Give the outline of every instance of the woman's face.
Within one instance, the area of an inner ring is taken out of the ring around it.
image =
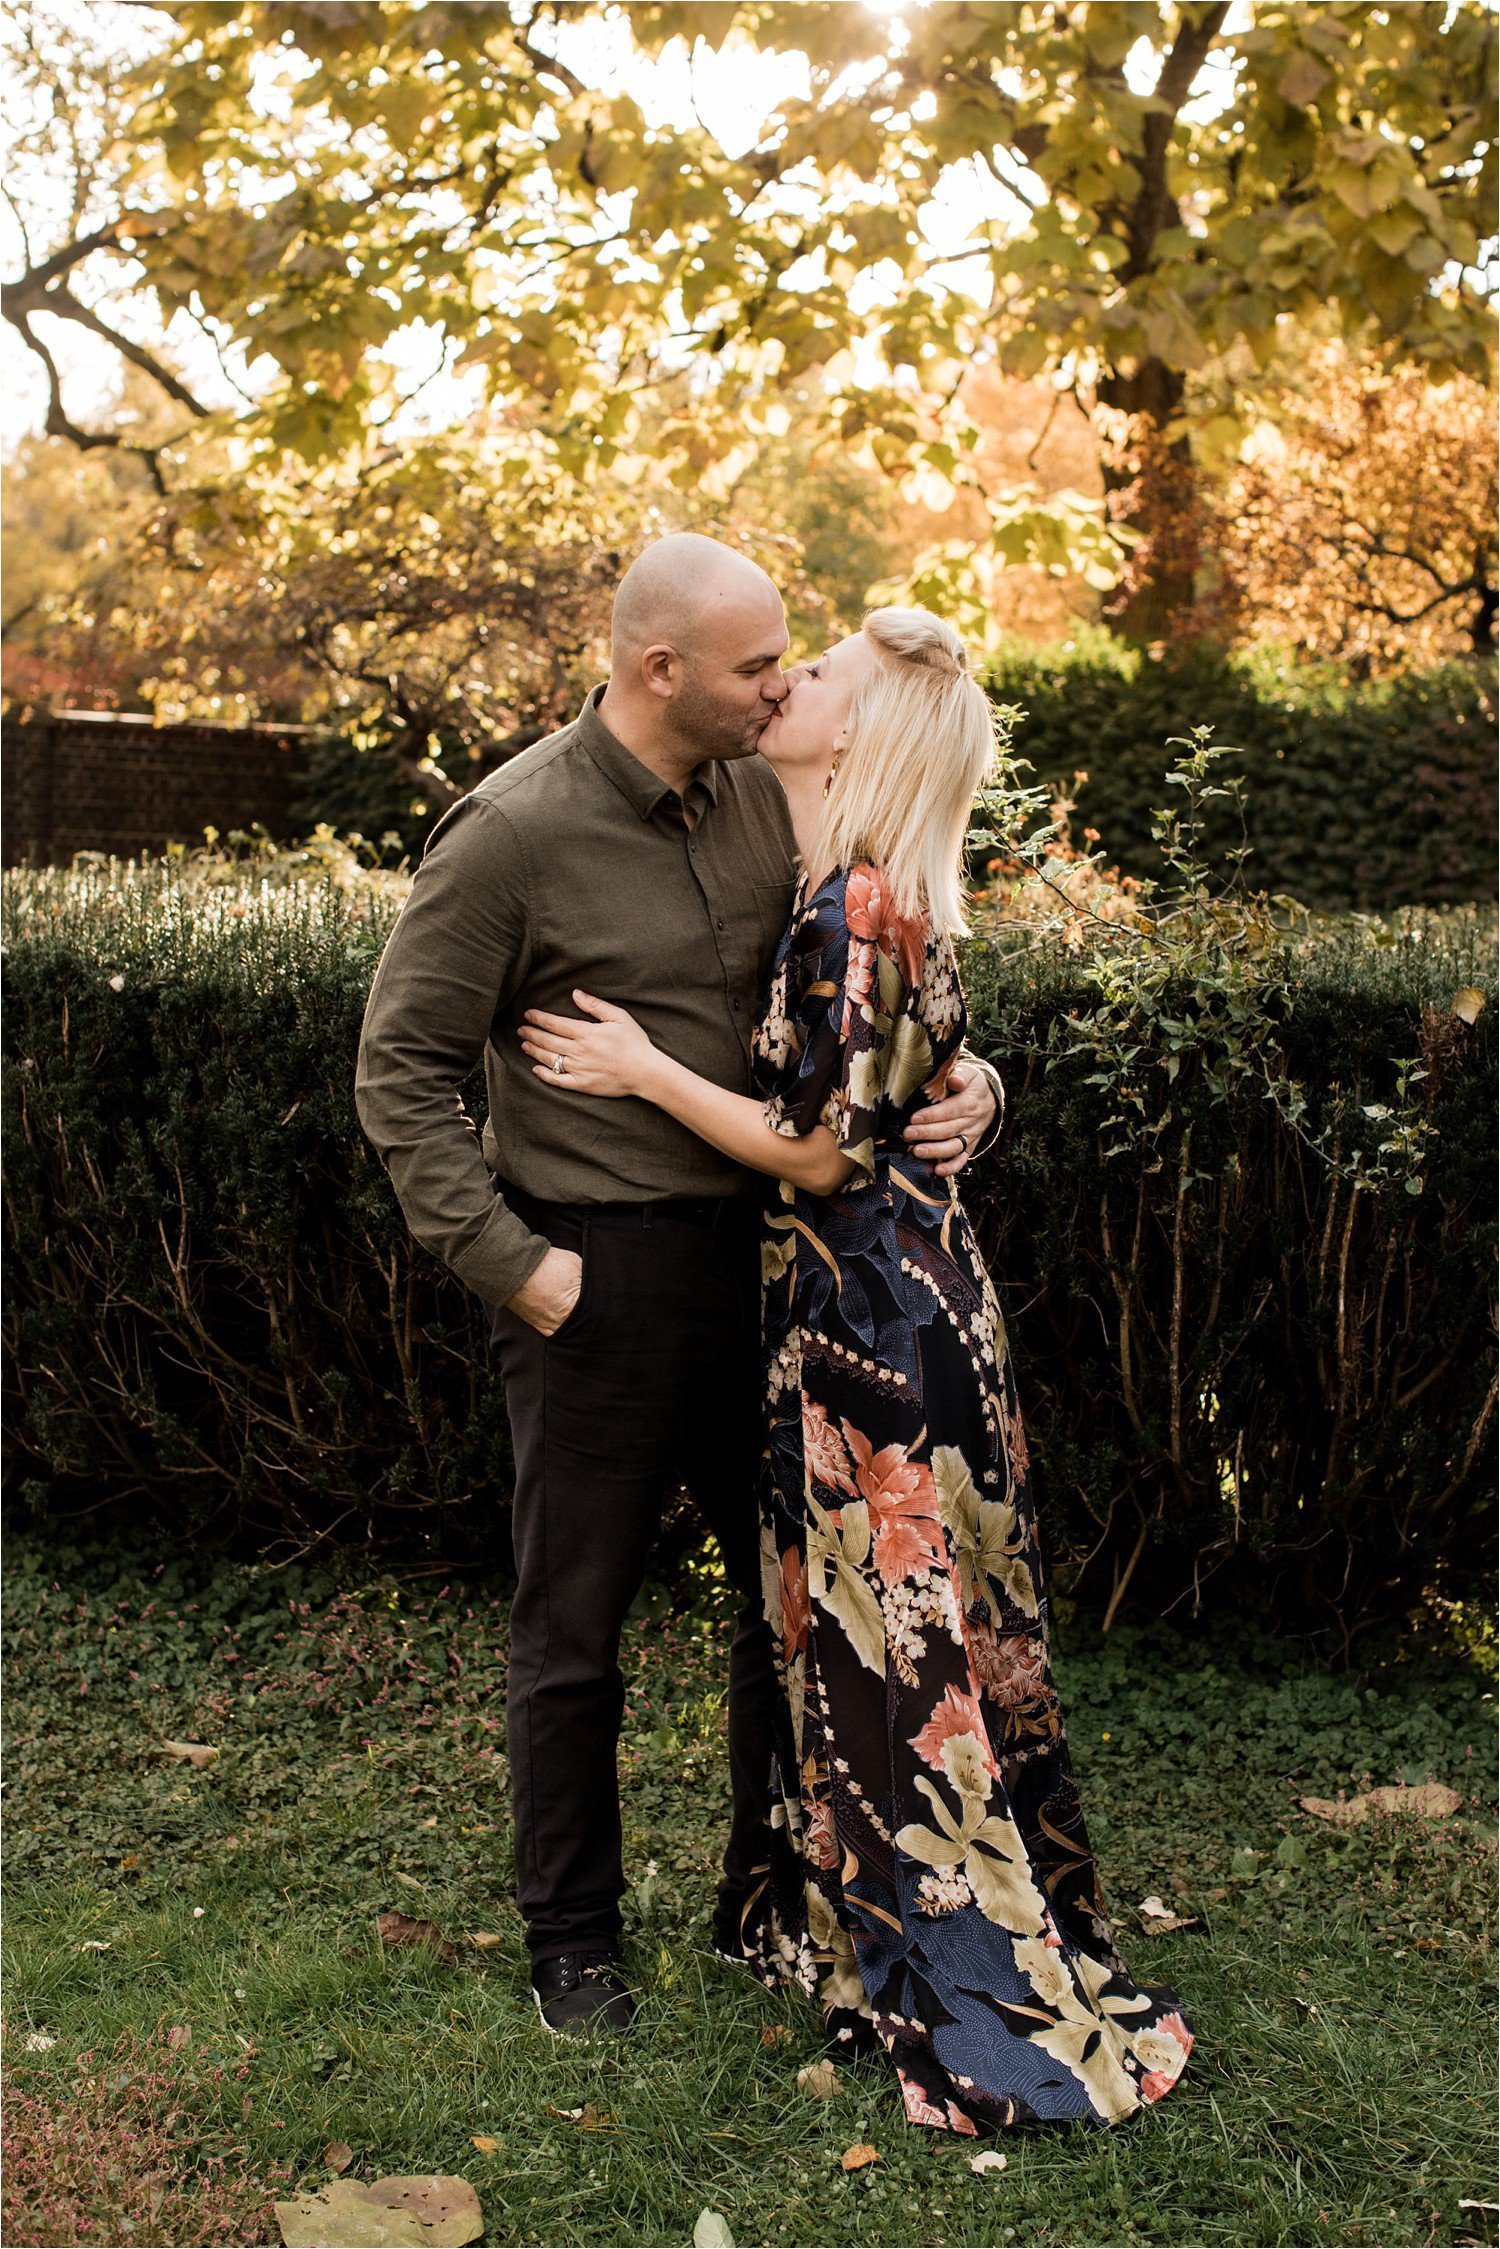
[[[820,658],[792,667],[786,674],[790,689],[759,737],[759,754],[783,773],[810,767],[826,773],[844,727],[854,695],[878,659],[865,635],[857,632],[831,646]]]

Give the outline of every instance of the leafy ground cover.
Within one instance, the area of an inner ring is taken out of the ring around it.
[[[974,2145],[908,2128],[879,2068],[844,2069],[832,2100],[797,2084],[823,2050],[812,2010],[768,1995],[711,1957],[707,1916],[723,1806],[723,1630],[712,1614],[641,1613],[629,1629],[625,1758],[631,1966],[643,1997],[639,2038],[612,2056],[554,2047],[534,2022],[511,1892],[502,1718],[507,1609],[499,1584],[182,1558],[166,1562],[13,1533],[8,1547],[4,2237],[9,2243],[273,2242],[272,2198],[329,2179],[324,2149],[345,2142],[352,2176],[443,2170],[473,2181],[492,2244],[685,2244],[705,2209],[741,2244],[1439,2244],[1492,2239],[1494,2183],[1493,1676],[1483,1654],[1440,1639],[1388,1648],[1361,1673],[1328,1673],[1293,1644],[1242,1632],[1119,1626],[1104,1642],[1062,1618],[1055,1653],[1092,1830],[1126,1957],[1184,1991],[1200,2036],[1182,2087],[1126,2127],[1009,2134],[1003,2172],[971,2173]],[[1297,1801],[1430,1778],[1462,1793],[1452,1817],[1375,1816],[1340,1827]],[[433,1922],[453,1954],[381,1941],[382,1910]],[[1197,1926],[1147,1935],[1138,1907],[1153,1892]],[[847,2174],[840,2159],[856,2143],[877,2148],[879,2161]],[[170,1754],[169,1741],[218,1750],[201,1769]]]

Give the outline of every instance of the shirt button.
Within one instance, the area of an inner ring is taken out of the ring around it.
[[[724,919],[721,917],[716,919],[716,926],[718,930],[723,931],[726,926]]]

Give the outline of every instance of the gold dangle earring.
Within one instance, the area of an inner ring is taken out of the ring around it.
[[[844,739],[842,733],[836,740],[833,752],[832,761],[822,794],[824,801],[829,796],[844,748]]]

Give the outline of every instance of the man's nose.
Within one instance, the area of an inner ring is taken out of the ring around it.
[[[772,699],[778,702],[784,700],[803,673],[806,667],[800,663],[794,665],[777,675],[776,686]]]

